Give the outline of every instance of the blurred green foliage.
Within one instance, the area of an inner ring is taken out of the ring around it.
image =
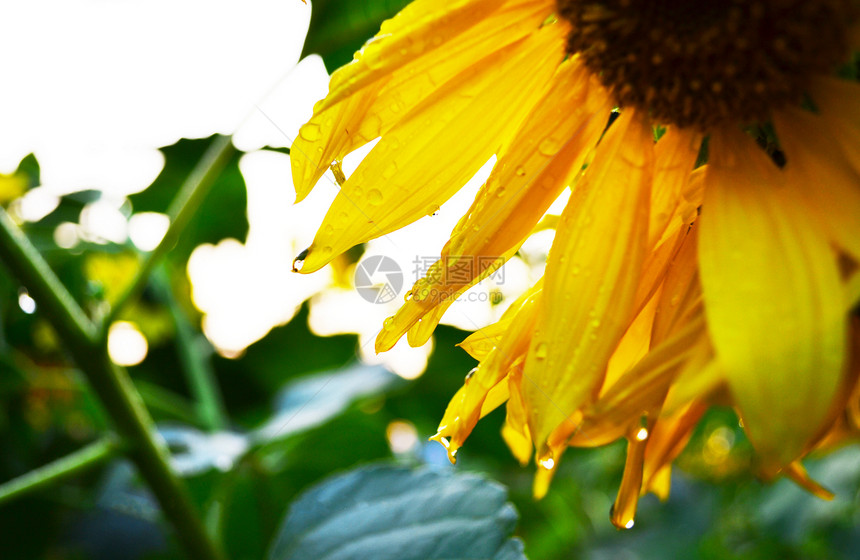
[[[822,502],[784,481],[764,486],[746,473],[751,453],[731,411],[715,410],[704,419],[673,474],[672,495],[666,504],[651,496],[642,499],[635,529],[619,534],[607,519],[624,464],[624,446],[571,450],[566,454],[548,496],[538,503],[531,498],[532,468],[521,469],[506,449],[499,434],[504,415],[498,410],[479,424],[451,468],[440,446],[425,441],[433,433],[449,399],[475,362],[455,345],[468,334],[446,326],[436,331],[436,350],[423,377],[409,383],[356,363],[357,336],[317,337],[307,328],[307,304],[289,324],[276,328],[235,360],[217,356],[199,333],[200,317],[191,303],[184,268],[195,245],[231,237],[242,239],[247,231],[244,182],[233,159],[164,265],[166,282],[152,284],[126,315],[148,328],[152,346],[146,361],[129,369],[135,383],[165,435],[208,528],[222,540],[231,559],[263,559],[276,540],[292,501],[332,475],[376,461],[438,469],[438,495],[463,483],[450,478],[452,472],[479,473],[505,486],[520,516],[517,535],[531,560],[578,558],[794,558],[851,559],[860,551],[860,451],[852,447],[811,463],[810,472],[838,494],[835,502]],[[81,376],[67,361],[51,328],[39,314],[26,314],[17,304],[21,287],[0,267],[0,484],[81,447],[109,430],[105,415]],[[126,460],[115,460],[49,488],[0,505],[0,558],[96,559],[121,557],[170,559],[182,557],[153,500]],[[122,265],[124,255],[135,255],[134,247],[82,242],[70,250],[57,246],[52,233],[61,222],[77,222],[83,205],[100,195],[87,191],[64,196],[56,210],[24,229],[84,309],[94,313],[103,308],[123,276],[128,282],[135,268]],[[403,0],[357,2],[317,0],[304,53],[321,53],[329,70],[347,61],[385,18],[407,3]],[[197,163],[210,140],[183,140],[164,149],[166,168],[150,188],[131,198],[126,212],[165,211],[173,193]],[[230,423],[221,430],[209,430],[194,404],[182,363],[189,344],[176,335],[183,324],[192,326],[195,358],[213,372]],[[397,419],[414,425],[420,443],[409,453],[393,453],[385,429]],[[18,172],[30,188],[39,184],[38,162],[28,156]],[[732,441],[730,449],[716,455],[710,438],[718,433]]]
[[[349,62],[357,50],[378,31],[380,22],[395,15],[398,11],[408,4],[410,0],[367,0],[359,2],[352,2],[341,0],[315,0],[308,34],[302,54],[303,57],[312,54],[318,54],[322,57],[329,72]]]

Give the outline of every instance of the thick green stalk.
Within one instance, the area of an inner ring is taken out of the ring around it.
[[[206,350],[200,346],[207,343],[192,326],[175,298],[165,269],[163,265],[156,268],[151,279],[153,288],[169,310],[176,330],[176,344],[185,375],[195,402],[196,415],[201,425],[208,431],[224,430],[229,424],[225,406]],[[211,354],[211,347],[206,346]]]
[[[189,558],[204,560],[221,559],[221,553],[209,537],[183,483],[171,468],[167,451],[155,434],[153,422],[125,370],[114,365],[109,358],[104,340],[38,252],[5,211],[0,208],[0,259],[26,288],[59,336],[66,350],[84,374],[111,418],[130,459],[134,462],[141,476],[157,499],[167,520],[174,526],[177,537]]]
[[[96,465],[113,456],[117,450],[116,440],[112,437],[108,436],[91,443],[81,449],[41,467],[0,485],[0,503],[13,499],[28,492],[40,489],[67,477],[80,473]]]

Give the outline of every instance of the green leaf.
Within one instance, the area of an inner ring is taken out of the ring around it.
[[[303,51],[302,57],[315,53],[321,55],[329,72],[349,62],[356,51],[379,30],[381,22],[391,17],[408,4],[410,0],[366,0],[361,2],[334,0],[314,0],[310,25]]]
[[[278,395],[276,405],[277,413],[254,433],[254,438],[259,442],[266,442],[283,439],[298,432],[305,431],[320,425],[342,413],[353,403],[360,399],[378,395],[402,383],[402,379],[379,366],[367,366],[358,364],[340,371],[320,373],[302,378],[287,385]]]
[[[360,468],[327,480],[309,490],[293,503],[269,555],[269,560],[293,560],[312,558],[316,560],[427,560],[435,559],[456,560],[525,560],[521,542],[510,537],[516,525],[517,513],[507,499],[507,490],[500,485],[472,474],[457,474],[451,470],[417,469],[381,465]]]
[[[31,153],[22,159],[15,173],[23,176],[28,179],[28,187],[33,188],[41,184],[40,171],[40,166],[34,154]]]

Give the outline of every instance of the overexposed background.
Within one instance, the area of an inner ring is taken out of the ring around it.
[[[368,363],[382,363],[405,378],[422,374],[433,344],[414,350],[403,341],[390,352],[376,357],[372,342],[384,319],[395,312],[401,299],[380,306],[366,302],[348,286],[334,284],[329,268],[309,276],[291,273],[291,259],[309,244],[338,188],[329,172],[306,202],[295,206],[288,156],[264,148],[288,147],[312,112],[313,103],[326,94],[328,77],[322,60],[314,55],[299,61],[312,7],[295,0],[254,0],[242,2],[186,0],[170,1],[41,0],[0,5],[5,31],[0,36],[0,73],[6,85],[0,92],[0,173],[13,173],[22,158],[32,152],[40,163],[42,184],[12,206],[20,219],[36,221],[52,210],[63,194],[86,189],[102,190],[102,198],[86,205],[78,222],[62,224],[54,234],[59,245],[70,249],[80,240],[123,243],[130,239],[142,252],[153,249],[168,226],[166,215],[133,212],[126,197],[147,187],[164,168],[164,157],[158,149],[184,138],[204,138],[216,133],[233,135],[235,146],[244,152],[239,166],[247,187],[250,230],[246,239],[229,239],[196,248],[187,264],[193,300],[203,314],[203,331],[220,354],[234,358],[271,329],[292,319],[302,302],[312,297],[311,328],[318,334],[358,333],[358,355]],[[404,273],[403,295],[415,280],[416,262],[436,256],[491,168],[490,163],[436,215],[367,245],[365,255],[383,254],[396,260]],[[550,237],[533,247],[535,257],[530,265],[517,258],[507,267],[503,283],[485,282],[452,307],[442,322],[470,331],[495,321],[511,301],[537,278]],[[130,365],[145,358],[146,345],[131,323],[116,327],[115,359]],[[349,174],[368,151],[368,146],[343,162]],[[500,305],[491,305],[490,289],[506,296]]]

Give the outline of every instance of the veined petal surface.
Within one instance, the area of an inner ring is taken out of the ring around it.
[[[794,188],[809,202],[821,228],[826,231],[833,242],[860,261],[860,170],[855,170],[842,152],[838,143],[829,135],[825,121],[817,116],[798,109],[781,111],[774,116],[774,123],[787,159],[785,170]]]
[[[542,95],[544,89],[563,55],[564,25],[547,25],[523,41],[493,55],[492,59],[477,65],[453,79],[425,100],[383,137],[343,186],[329,210],[304,262],[301,272],[312,272],[322,267],[336,255],[357,244],[393,231],[431,213],[461,187],[518,127],[528,111]]]
[[[418,104],[449,80],[493,53],[521,40],[538,28],[547,15],[547,0],[512,0],[504,3],[500,8],[485,14],[475,25],[464,32],[410,60],[389,75],[381,75],[355,93],[335,103],[325,101],[318,104],[312,118],[302,129],[292,148],[292,172],[298,200],[303,200],[333,162],[341,159],[359,147],[386,133]],[[431,37],[430,44],[436,44]]]
[[[565,62],[558,70],[545,97],[538,102],[533,112],[527,117],[512,143],[502,156],[464,219],[460,222],[443,250],[441,258],[423,280],[416,283],[411,297],[377,338],[377,351],[388,350],[409,329],[433,308],[453,301],[454,295],[474,284],[486,273],[490,273],[516,250],[572,178],[581,168],[586,154],[598,141],[610,108],[609,96],[575,58]]]
[[[490,12],[502,6],[497,0],[452,0],[444,3],[433,0],[419,0],[410,4],[393,18],[383,22],[379,33],[362,48],[351,63],[337,70],[332,76],[329,95],[319,104],[318,111],[323,110],[354,94],[381,77],[389,76],[392,72],[432,49],[438,48],[452,38],[471,28]]]
[[[783,184],[784,176],[752,139],[734,128],[712,135],[711,156],[705,183],[705,198],[702,211],[699,248],[701,277],[709,331],[749,437],[762,457],[764,470],[772,473],[787,465],[803,453],[827,417],[842,377],[846,342],[846,323],[841,284],[833,250],[796,192]]]
[[[632,320],[634,301],[646,249],[653,166],[653,140],[650,127],[636,111],[625,111],[606,133],[588,170],[573,193],[560,221],[545,273],[544,302],[526,362],[523,378],[523,392],[529,416],[529,425],[540,459],[547,453],[547,436],[563,423],[575,425],[571,418],[581,406],[594,398],[602,383],[609,358]]]

